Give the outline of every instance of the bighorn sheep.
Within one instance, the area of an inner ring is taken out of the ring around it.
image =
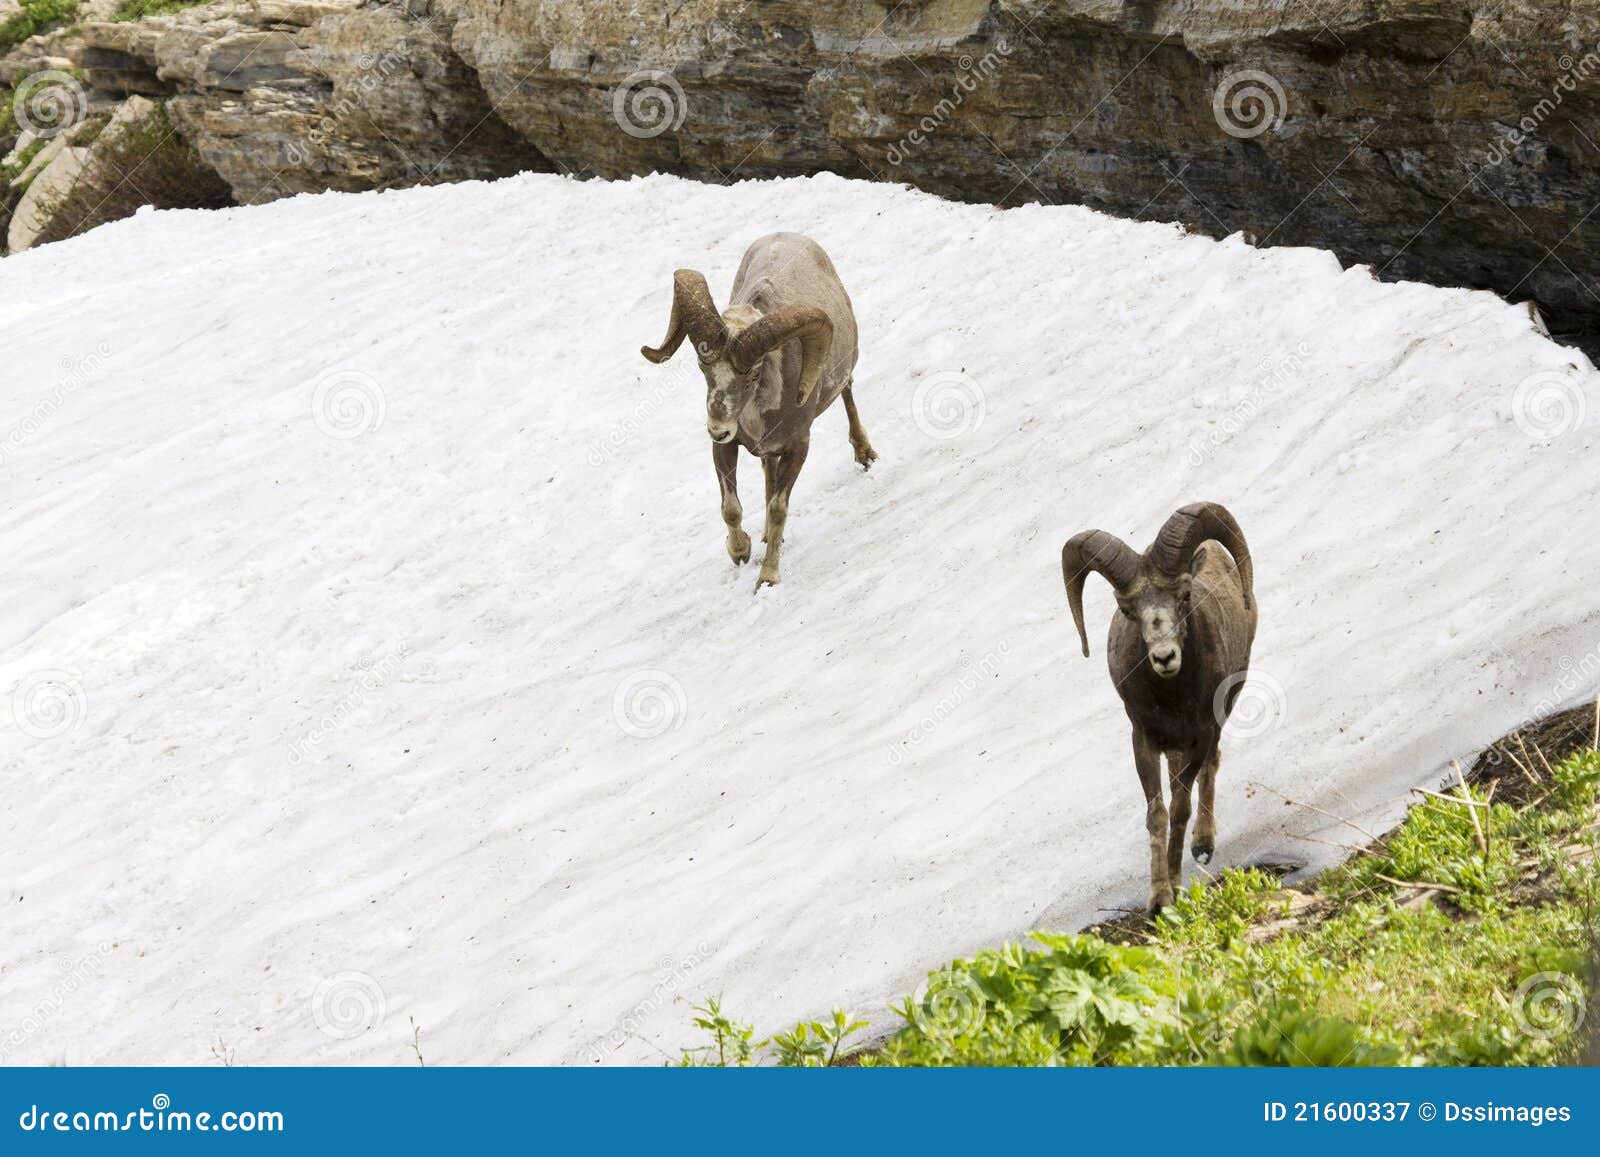
[[[1252,560],[1243,533],[1232,515],[1220,504],[1201,501],[1174,512],[1142,557],[1114,535],[1094,529],[1069,538],[1062,550],[1063,578],[1085,658],[1090,654],[1081,600],[1087,571],[1098,571],[1113,587],[1118,607],[1108,634],[1108,667],[1132,725],[1133,756],[1147,803],[1151,883],[1149,906],[1152,915],[1171,903],[1181,876],[1183,841],[1190,813],[1192,787],[1198,776],[1201,796],[1192,852],[1199,863],[1209,863],[1215,843],[1214,798],[1221,732],[1246,677],[1256,625]],[[1159,763],[1164,753],[1171,787],[1170,815],[1163,801]]]
[[[761,459],[766,483],[766,553],[755,588],[780,582],[779,564],[790,494],[808,453],[811,423],[842,395],[856,461],[866,469],[877,457],[860,422],[851,389],[857,354],[857,330],[850,300],[828,256],[816,242],[796,233],[778,233],[760,238],[747,249],[734,281],[728,309],[718,313],[703,275],[690,269],[676,270],[668,333],[659,348],[643,347],[642,354],[654,364],[669,360],[687,335],[693,341],[707,385],[708,427],[726,527],[728,552],[736,565],[750,560],[751,542],[741,525],[742,509],[736,490],[739,446]]]

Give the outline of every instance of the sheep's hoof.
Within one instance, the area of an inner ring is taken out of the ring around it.
[[[748,535],[741,531],[730,531],[727,545],[729,554],[735,565],[740,565],[748,562],[751,557],[751,541]]]
[[[1214,851],[1213,843],[1209,840],[1197,840],[1192,844],[1192,853],[1196,861],[1203,865],[1210,864]]]
[[[1152,893],[1147,905],[1147,912],[1152,919],[1159,915],[1162,910],[1172,905],[1174,898],[1170,887]]]
[[[869,470],[872,463],[877,460],[879,456],[871,446],[856,447],[855,459],[865,470]]]
[[[770,570],[764,566],[758,578],[754,588],[757,593],[765,585],[770,585],[774,586],[779,584],[780,580],[779,573],[775,570]]]

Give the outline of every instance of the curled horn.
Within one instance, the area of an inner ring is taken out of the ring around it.
[[[1069,603],[1082,645],[1083,656],[1087,657],[1090,653],[1084,621],[1082,601],[1083,589],[1087,573],[1092,570],[1098,572],[1118,591],[1126,589],[1137,577],[1141,556],[1116,536],[1100,530],[1090,530],[1079,533],[1068,540],[1062,548],[1062,570]]]
[[[1170,516],[1147,552],[1147,556],[1158,569],[1170,576],[1176,576],[1188,568],[1199,545],[1210,538],[1218,541],[1230,552],[1238,568],[1246,608],[1253,606],[1253,566],[1250,552],[1241,529],[1231,513],[1219,503],[1200,502],[1183,507]]]
[[[727,328],[715,306],[705,279],[699,272],[680,268],[674,275],[674,293],[667,335],[659,347],[641,347],[642,355],[653,363],[662,363],[674,355],[687,334],[694,342],[701,361],[711,360],[721,353],[728,340]]]
[[[808,306],[789,306],[761,318],[739,333],[731,342],[729,354],[736,372],[746,373],[768,352],[793,338],[799,338],[802,348],[802,369],[799,387],[799,401],[805,403],[822,372],[826,355],[831,346],[833,328],[831,320],[820,308]]]

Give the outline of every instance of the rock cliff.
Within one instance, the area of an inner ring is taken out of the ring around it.
[[[0,81],[14,86],[38,68],[64,64],[81,76],[90,105],[130,94],[167,98],[175,125],[244,203],[298,192],[485,177],[533,167],[613,177],[659,169],[717,181],[822,170],[908,183],[951,197],[1001,203],[1078,202],[1127,216],[1181,220],[1211,235],[1248,231],[1262,244],[1319,245],[1389,276],[1482,287],[1536,301],[1559,329],[1596,332],[1600,316],[1600,0],[583,0],[221,0],[132,24],[97,21],[27,42],[0,63]]]

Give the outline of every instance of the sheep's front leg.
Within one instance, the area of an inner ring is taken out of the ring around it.
[[[721,494],[721,511],[727,530],[727,549],[735,565],[747,563],[752,555],[750,537],[742,529],[742,506],[737,494],[737,470],[739,447],[736,441],[725,444],[712,443],[712,452]]]
[[[1209,864],[1214,853],[1215,843],[1214,796],[1216,777],[1220,761],[1220,750],[1214,750],[1200,772],[1198,815],[1192,848],[1195,859],[1202,864]]]
[[[764,584],[775,585],[780,582],[780,570],[781,550],[790,494],[808,453],[808,441],[801,441],[777,456],[775,464],[767,473],[767,516],[765,538],[767,544],[765,556],[756,586],[757,591]]]
[[[1147,802],[1146,820],[1149,843],[1151,886],[1147,908],[1152,916],[1173,902],[1173,892],[1168,871],[1167,853],[1168,815],[1162,794],[1160,752],[1136,727],[1132,737],[1135,765]]]
[[[849,430],[849,439],[855,454],[855,460],[865,469],[869,469],[872,462],[877,460],[878,456],[873,448],[863,427],[853,397],[853,383],[842,391],[842,397],[847,415]]]
[[[1202,765],[1200,753],[1174,750],[1166,753],[1170,786],[1170,819],[1167,843],[1167,867],[1169,879],[1175,890],[1181,885],[1184,839],[1191,812],[1193,788]]]

